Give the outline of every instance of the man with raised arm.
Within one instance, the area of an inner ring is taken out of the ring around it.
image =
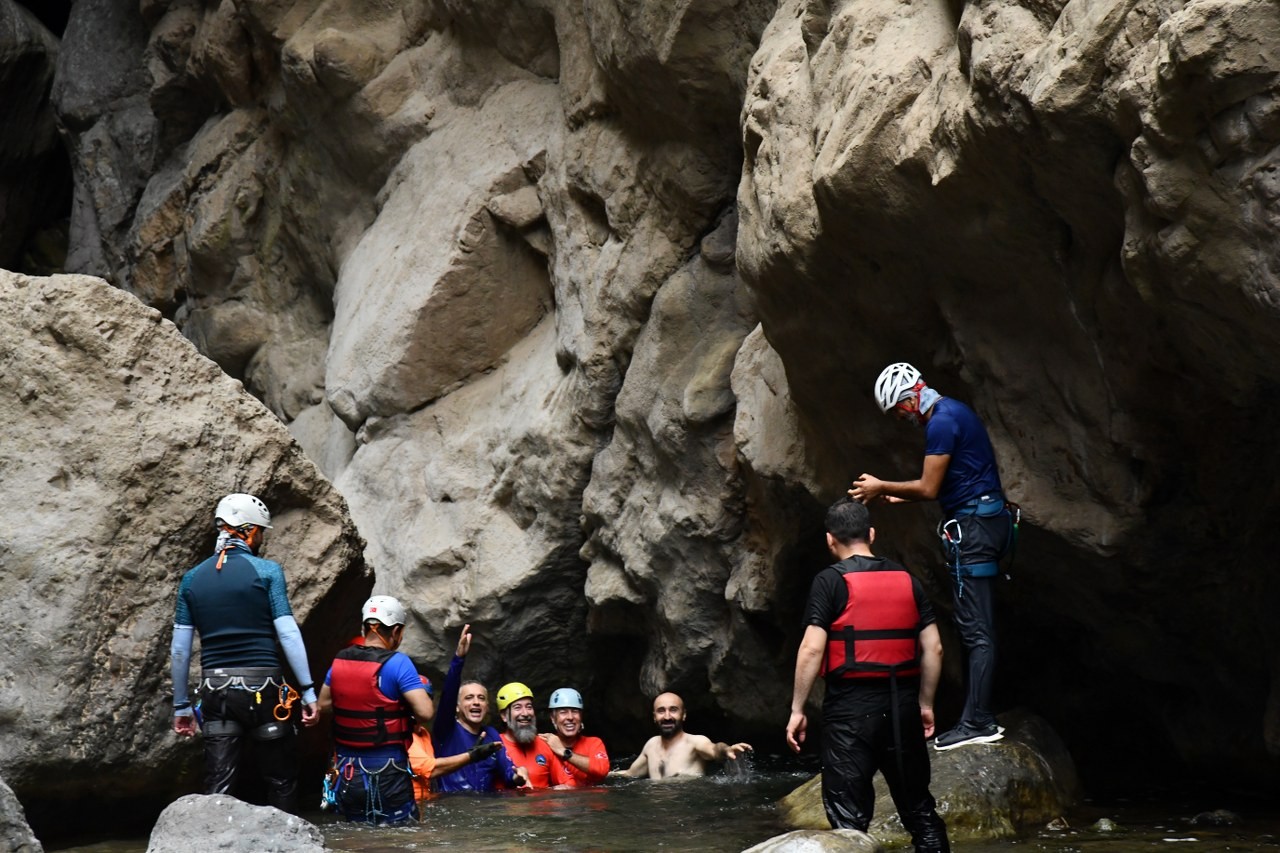
[[[436,752],[441,755],[472,754],[477,759],[453,772],[433,776],[433,788],[440,792],[486,792],[504,788],[529,787],[526,771],[514,765],[504,748],[500,735],[493,727],[486,724],[489,704],[487,688],[477,681],[462,681],[462,669],[472,641],[469,623],[463,627],[445,682],[432,730],[432,738]]]
[[[821,751],[823,805],[832,828],[868,831],[875,803],[873,776],[882,771],[904,827],[911,835],[916,853],[949,853],[946,829],[929,788],[931,767],[926,739],[934,730],[934,697],[941,669],[942,647],[932,609],[918,581],[899,565],[872,555],[873,532],[867,507],[847,497],[833,504],[826,514],[826,545],[838,562],[820,571],[813,581],[805,615],[806,627],[797,656],[791,713],[785,732],[789,748],[798,753],[807,735],[806,703],[818,674],[826,677]]]
[[[653,705],[653,717],[660,733],[649,740],[633,764],[625,770],[615,771],[614,775],[638,778],[646,776],[654,780],[705,775],[707,761],[737,760],[743,753],[751,751],[753,747],[746,743],[727,744],[722,742],[712,742],[707,736],[690,734],[684,731],[686,713],[683,701],[676,693],[666,692],[655,698]]]

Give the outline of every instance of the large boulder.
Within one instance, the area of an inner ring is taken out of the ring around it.
[[[1006,728],[1002,741],[936,752],[930,748],[932,779],[930,789],[947,826],[948,837],[953,843],[1013,837],[1020,831],[1041,826],[1063,816],[1080,795],[1075,766],[1063,743],[1042,718],[1023,712],[1010,712],[999,719]],[[780,809],[785,824],[803,829],[830,829],[822,804],[820,774],[781,800]],[[877,773],[875,814],[869,833],[894,845],[910,841],[900,821],[882,775]]]
[[[274,514],[265,554],[283,564],[291,600],[309,646],[312,671],[298,677],[322,677],[331,654],[350,635],[351,610],[372,586],[361,555],[363,546],[342,499],[269,411],[191,346],[159,312],[100,280],[83,276],[31,278],[0,271],[0,392],[9,402],[2,417],[6,437],[0,450],[0,500],[23,516],[0,541],[0,566],[7,583],[0,619],[20,631],[23,639],[0,650],[1,669],[11,674],[0,686],[0,769],[23,798],[116,798],[164,794],[189,784],[199,747],[170,733],[169,650],[177,585],[183,572],[210,554],[215,540],[211,510],[223,494],[244,490],[261,496]]]
[[[322,853],[326,849],[321,831],[309,822],[270,806],[255,806],[226,795],[193,795],[179,798],[161,813],[150,836],[147,853]]]

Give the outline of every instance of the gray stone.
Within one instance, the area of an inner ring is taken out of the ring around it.
[[[43,853],[43,846],[33,833],[27,822],[22,805],[12,790],[4,780],[0,778],[0,847],[11,853]]]
[[[856,830],[842,829],[821,831],[815,830],[797,830],[780,835],[748,848],[742,853],[883,853],[884,848],[867,834]]]
[[[183,338],[169,321],[125,292],[83,275],[30,278],[0,271],[0,395],[11,402],[4,409],[5,440],[0,447],[0,499],[27,508],[25,521],[0,537],[0,563],[6,582],[0,620],[23,627],[24,641],[0,650],[0,670],[15,675],[0,682],[0,766],[14,790],[43,800],[92,796],[100,800],[170,792],[190,782],[200,747],[171,733],[169,650],[177,586],[183,572],[211,553],[215,537],[211,512],[220,496],[242,490],[262,496],[274,515],[264,554],[285,567],[290,597],[310,652],[308,682],[322,676],[333,652],[350,637],[356,617],[353,607],[372,586],[345,502],[306,457],[280,421]],[[100,784],[109,767],[111,785]]]
[[[162,812],[150,836],[147,853],[321,853],[326,849],[321,831],[309,822],[270,806],[255,806],[226,795],[193,795],[179,798]]]

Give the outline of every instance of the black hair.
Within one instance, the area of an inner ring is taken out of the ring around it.
[[[870,529],[870,513],[863,504],[846,496],[838,500],[828,509],[825,520],[826,531],[843,545],[850,545],[858,541],[867,541]]]

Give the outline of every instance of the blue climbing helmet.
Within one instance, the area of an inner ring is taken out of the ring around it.
[[[583,709],[584,706],[581,694],[575,689],[566,687],[557,689],[552,693],[548,707],[549,711],[564,708]]]

